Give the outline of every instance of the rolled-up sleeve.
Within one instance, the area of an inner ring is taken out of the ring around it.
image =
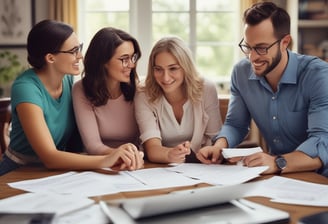
[[[310,100],[310,104],[308,114],[308,138],[301,144],[297,148],[297,150],[301,151],[313,158],[319,157],[323,164],[323,166],[320,170],[323,175],[328,176],[328,87],[328,65],[325,66],[321,63],[317,64],[314,64],[313,68],[308,70],[309,75],[306,77],[316,77],[314,78],[309,78],[303,82],[307,87]]]

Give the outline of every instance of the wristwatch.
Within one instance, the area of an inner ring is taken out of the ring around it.
[[[275,158],[275,162],[279,170],[278,172],[279,176],[284,168],[285,169],[287,165],[287,162],[283,156],[279,155]]]

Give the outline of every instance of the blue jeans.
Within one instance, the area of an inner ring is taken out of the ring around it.
[[[1,176],[7,173],[20,167],[21,165],[17,163],[12,160],[5,154],[2,156],[2,160],[0,162],[0,176]]]

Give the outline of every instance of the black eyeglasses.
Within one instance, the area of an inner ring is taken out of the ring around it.
[[[73,48],[69,50],[65,51],[56,51],[53,53],[68,53],[74,55],[76,58],[78,54],[82,52],[83,47],[83,43],[80,44],[80,45]]]
[[[244,41],[244,38],[240,41],[239,46],[241,50],[244,54],[250,54],[252,50],[255,50],[258,55],[265,55],[267,54],[269,49],[273,46],[278,43],[280,43],[281,39],[283,38],[279,39],[267,47],[251,47],[247,45],[241,43]]]
[[[139,54],[135,53],[131,56],[133,57],[128,57],[128,56],[126,57],[118,58],[118,61],[119,59],[122,63],[122,65],[124,68],[128,67],[129,63],[130,62],[134,64],[137,62],[138,59],[138,55]]]

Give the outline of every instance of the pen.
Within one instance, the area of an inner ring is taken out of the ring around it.
[[[114,224],[112,220],[111,219],[111,215],[107,205],[106,202],[102,201],[99,201],[99,205],[101,209],[107,217],[108,217],[109,221],[110,224]]]

